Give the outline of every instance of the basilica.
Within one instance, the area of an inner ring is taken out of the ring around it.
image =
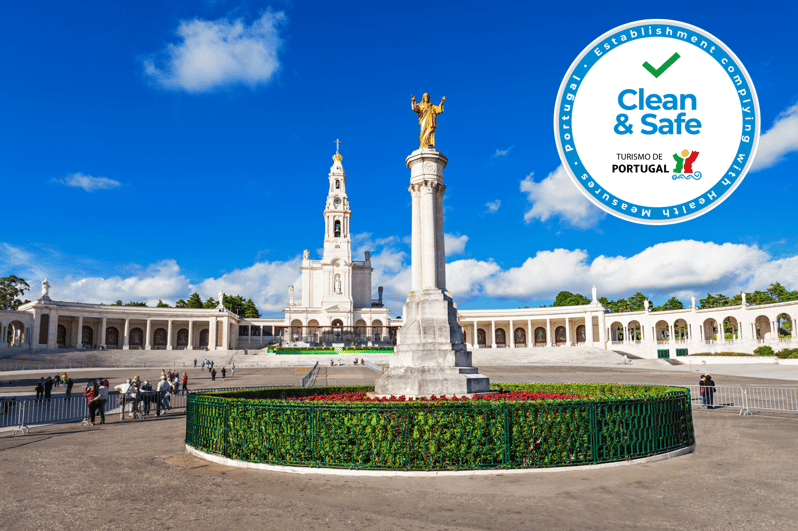
[[[272,344],[287,346],[394,346],[402,320],[389,318],[389,309],[383,306],[381,286],[373,293],[371,256],[353,257],[350,227],[351,214],[342,155],[336,150],[328,176],[328,191],[324,212],[323,254],[320,260],[311,260],[306,249],[303,254],[299,293],[290,285],[283,318],[244,318],[222,307],[204,309],[134,307],[52,300],[47,281],[43,280],[40,297],[14,311],[0,311],[0,351],[11,349],[42,349],[199,350],[259,349]],[[589,305],[523,309],[459,310],[456,315],[468,349],[531,349],[569,346],[612,350],[645,358],[667,358],[706,352],[753,352],[758,346],[769,345],[775,350],[798,345],[798,301],[749,306],[744,298],[740,306],[698,310],[694,302],[686,309],[652,312],[648,305],[640,312],[614,313],[599,303],[595,287]]]

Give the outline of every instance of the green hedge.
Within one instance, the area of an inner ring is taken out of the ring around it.
[[[694,437],[688,389],[657,386],[626,386],[595,384],[497,384],[507,390],[591,394],[594,398],[532,402],[465,401],[461,402],[303,402],[283,400],[287,397],[374,390],[372,386],[251,390],[192,394],[188,397],[186,443],[202,451],[240,460],[280,465],[368,469],[433,470],[553,467],[626,460],[658,454],[693,445]]]
[[[335,355],[339,351],[344,354],[389,354],[393,353],[393,347],[338,347],[337,349],[334,347],[278,347],[273,350],[268,351],[281,355]]]

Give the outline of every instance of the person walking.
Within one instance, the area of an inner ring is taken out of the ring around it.
[[[86,397],[88,408],[89,414],[91,419],[90,421],[92,426],[95,425],[96,414],[97,406],[97,389],[96,384],[94,380],[90,380],[88,385],[84,393],[84,397]]]
[[[157,408],[158,406],[157,416],[161,415],[167,410],[171,409],[169,398],[169,394],[170,386],[166,379],[166,375],[162,375],[158,384],[156,388],[157,394]],[[160,410],[163,409],[163,412]]]
[[[226,372],[227,372],[225,367],[223,365],[222,371],[221,369],[221,373],[222,375],[224,381],[226,377]]]
[[[44,398],[49,400],[51,397],[52,390],[54,382],[52,378],[48,376],[48,377],[44,384]]]
[[[205,368],[206,363],[204,359],[201,364],[201,369],[204,370]]]
[[[65,384],[66,388],[66,399],[70,399],[71,397],[72,390],[74,383],[70,376],[66,380]]]
[[[235,376],[234,375],[235,369],[235,364],[232,364],[231,369],[231,377]]]
[[[188,377],[186,372],[185,371],[182,380],[182,388],[183,394],[186,394],[187,392],[187,387]]]
[[[217,373],[215,369],[211,369],[211,375],[212,381],[215,381],[215,378]]]
[[[710,375],[705,375],[705,393],[707,404],[708,409],[715,409],[714,403],[715,383],[712,379]]]
[[[100,424],[105,424],[105,408],[108,398],[109,389],[102,381],[99,387],[97,393],[96,402],[97,400],[97,406],[96,410],[98,410],[100,414]],[[92,424],[94,421],[94,417],[92,417]]]
[[[53,380],[54,380],[54,387],[59,387],[61,382],[60,374],[56,374]]]
[[[40,400],[42,397],[44,393],[44,379],[42,378],[41,377],[35,389],[36,391],[36,400]]]
[[[150,411],[152,400],[153,402],[153,389],[149,382],[150,381],[145,380],[141,388],[142,396],[144,403],[144,415],[148,415]]]
[[[196,368],[197,364],[197,360],[195,357],[194,362],[194,368]]]

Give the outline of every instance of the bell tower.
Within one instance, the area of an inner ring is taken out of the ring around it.
[[[351,263],[351,246],[350,223],[351,212],[346,191],[346,176],[342,163],[343,158],[338,149],[340,141],[336,140],[336,154],[332,157],[334,162],[329,172],[329,189],[324,213],[325,221],[325,228],[324,249],[322,261],[327,264],[338,258],[347,264]]]

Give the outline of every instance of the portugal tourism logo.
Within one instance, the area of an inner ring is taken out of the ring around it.
[[[627,24],[609,31],[591,43],[574,61],[562,82],[557,99],[554,120],[556,141],[563,165],[577,186],[595,205],[620,218],[644,224],[665,224],[681,222],[701,215],[724,201],[741,182],[751,165],[759,139],[760,121],[758,102],[752,81],[742,64],[729,48],[712,35],[694,26],[670,20],[647,20]]]

